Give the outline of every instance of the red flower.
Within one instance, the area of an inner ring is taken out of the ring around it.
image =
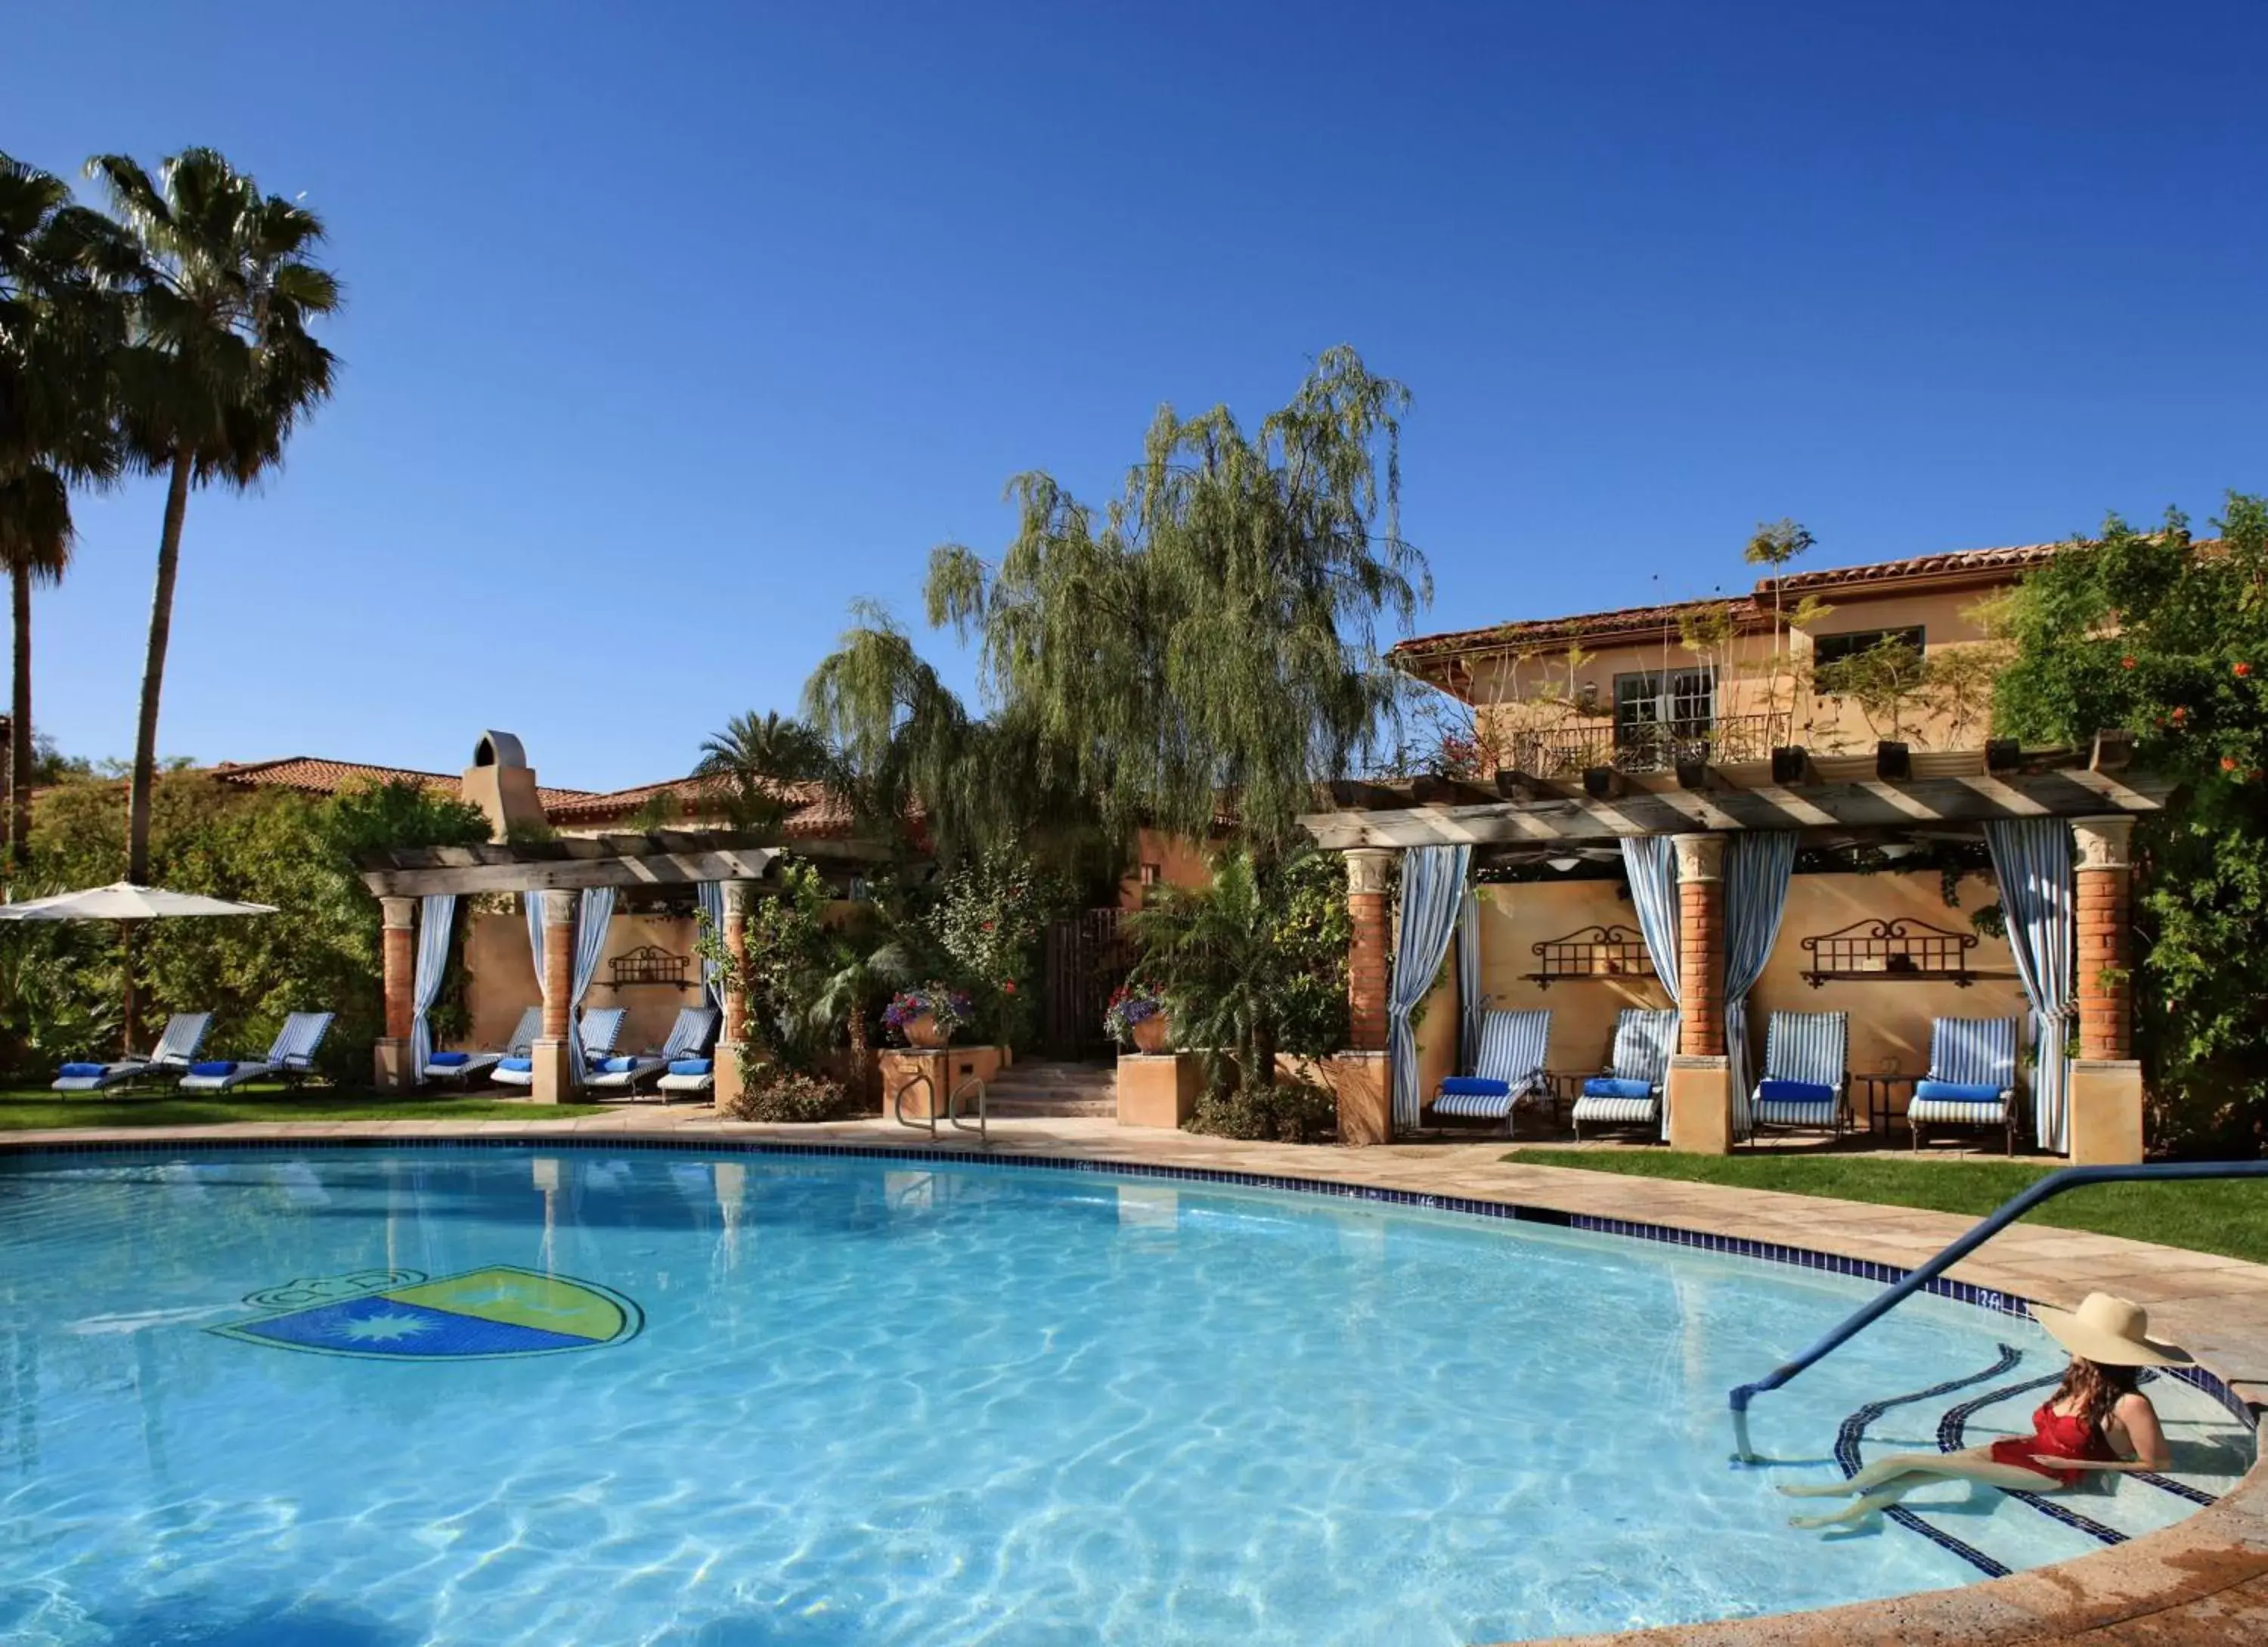
[[[2122,668],[2132,670],[2137,667],[2138,661],[2133,655],[2126,655],[2121,659]]]
[[[2237,661],[2233,666],[2233,674],[2239,678],[2248,677],[2251,672],[2251,665],[2246,661]]]
[[[2186,706],[2176,706],[2171,712],[2171,717],[2176,723],[2184,720],[2188,713]]]
[[[992,921],[987,920],[982,924],[982,931],[990,932],[995,928]]]
[[[2235,757],[2224,755],[2221,758],[2220,763],[2221,771],[2233,772],[2239,767]]]
[[[1016,987],[1012,979],[1005,981],[1002,986],[1004,993],[1010,994],[1014,994]]]

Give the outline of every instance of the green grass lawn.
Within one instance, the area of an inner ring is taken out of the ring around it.
[[[506,1119],[534,1124],[594,1114],[612,1106],[587,1104],[543,1105],[472,1097],[435,1096],[389,1100],[366,1091],[320,1089],[293,1093],[254,1085],[225,1096],[198,1097],[156,1093],[144,1097],[102,1095],[68,1097],[44,1089],[0,1090],[0,1133],[50,1127],[195,1126],[244,1121],[405,1119]]]
[[[2053,1166],[1964,1160],[1903,1161],[1775,1153],[1718,1156],[1649,1150],[1612,1151],[1517,1148],[1502,1158],[1510,1163],[1756,1188],[1933,1210],[1981,1217],[2051,1171]],[[2067,1193],[2027,1215],[2023,1222],[2081,1230],[2268,1263],[2268,1179],[2101,1185]]]

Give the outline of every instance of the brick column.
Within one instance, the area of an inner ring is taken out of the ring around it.
[[[413,1014],[414,921],[416,901],[409,897],[381,897],[381,950],[384,1035],[373,1046],[374,1084],[380,1092],[405,1092],[414,1087],[423,1073],[410,1068],[409,1046]]]
[[[2130,901],[2130,839],[2133,821],[2125,816],[2074,819],[2073,826],[2080,853],[2076,875],[2077,970],[2075,979],[2081,1059],[2122,1060],[2132,1058],[2132,931]]]
[[[542,1011],[541,1035],[530,1049],[533,1063],[531,1097],[539,1103],[563,1102],[572,1089],[571,1065],[568,1051],[568,1036],[573,1032],[570,1009],[578,897],[573,891],[550,890],[527,894],[544,899]]]
[[[1680,920],[1678,961],[1681,1030],[1679,1051],[1686,1055],[1724,1057],[1724,944],[1722,865],[1725,838],[1719,834],[1679,835],[1674,841],[1678,860]]]
[[[1350,1046],[1356,1051],[1384,1051],[1388,1045],[1388,1006],[1391,964],[1391,870],[1395,853],[1390,850],[1365,848],[1347,851],[1348,902],[1352,928],[1349,953]]]
[[[748,1032],[748,1006],[740,981],[747,961],[748,920],[757,891],[755,883],[731,880],[723,883],[724,909],[722,936],[731,959],[722,996],[722,1025],[713,1067],[712,1091],[714,1105],[720,1112],[728,1112],[745,1089],[741,1065]]]

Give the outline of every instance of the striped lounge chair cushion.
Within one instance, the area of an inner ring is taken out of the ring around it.
[[[1485,1014],[1474,1074],[1478,1079],[1503,1082],[1507,1089],[1501,1093],[1473,1092],[1442,1094],[1435,1099],[1435,1114],[1465,1118],[1505,1119],[1514,1104],[1534,1097],[1542,1086],[1550,1032],[1550,1011],[1545,1009],[1527,1011],[1491,1011]]]
[[[1653,1122],[1659,1119],[1661,1104],[1658,1096],[1639,1098],[1585,1096],[1579,1098],[1572,1112],[1572,1119],[1580,1124],[1622,1125],[1640,1125]]]
[[[1979,1020],[1939,1018],[1933,1026],[1930,1069],[1908,1109],[1909,1124],[1998,1126],[2005,1125],[2014,1099],[2018,1023],[2014,1018]],[[1972,1089],[1968,1094],[1929,1093],[1926,1088],[1933,1083]],[[1982,1095],[1987,1088],[1996,1094],[1989,1098]]]
[[[1848,1014],[1775,1012],[1770,1020],[1764,1071],[1754,1097],[1755,1118],[1760,1123],[1778,1126],[1832,1127],[1836,1123],[1847,1069]],[[1830,1089],[1833,1096],[1822,1099],[1766,1097],[1766,1086],[1774,1082],[1800,1082]]]
[[[1679,1014],[1674,1009],[1626,1008],[1618,1014],[1610,1060],[1612,1079],[1643,1082],[1652,1094],[1644,1097],[1584,1093],[1574,1105],[1571,1115],[1577,1124],[1641,1125],[1659,1119],[1661,1090],[1678,1031]]]

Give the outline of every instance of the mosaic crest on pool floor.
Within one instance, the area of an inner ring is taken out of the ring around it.
[[[250,1295],[244,1303],[268,1313],[207,1329],[223,1336],[302,1352],[394,1361],[490,1359],[589,1349],[627,1341],[642,1329],[643,1313],[631,1300],[595,1283],[501,1265],[492,1265],[436,1279],[409,1270],[373,1270],[301,1280]]]

